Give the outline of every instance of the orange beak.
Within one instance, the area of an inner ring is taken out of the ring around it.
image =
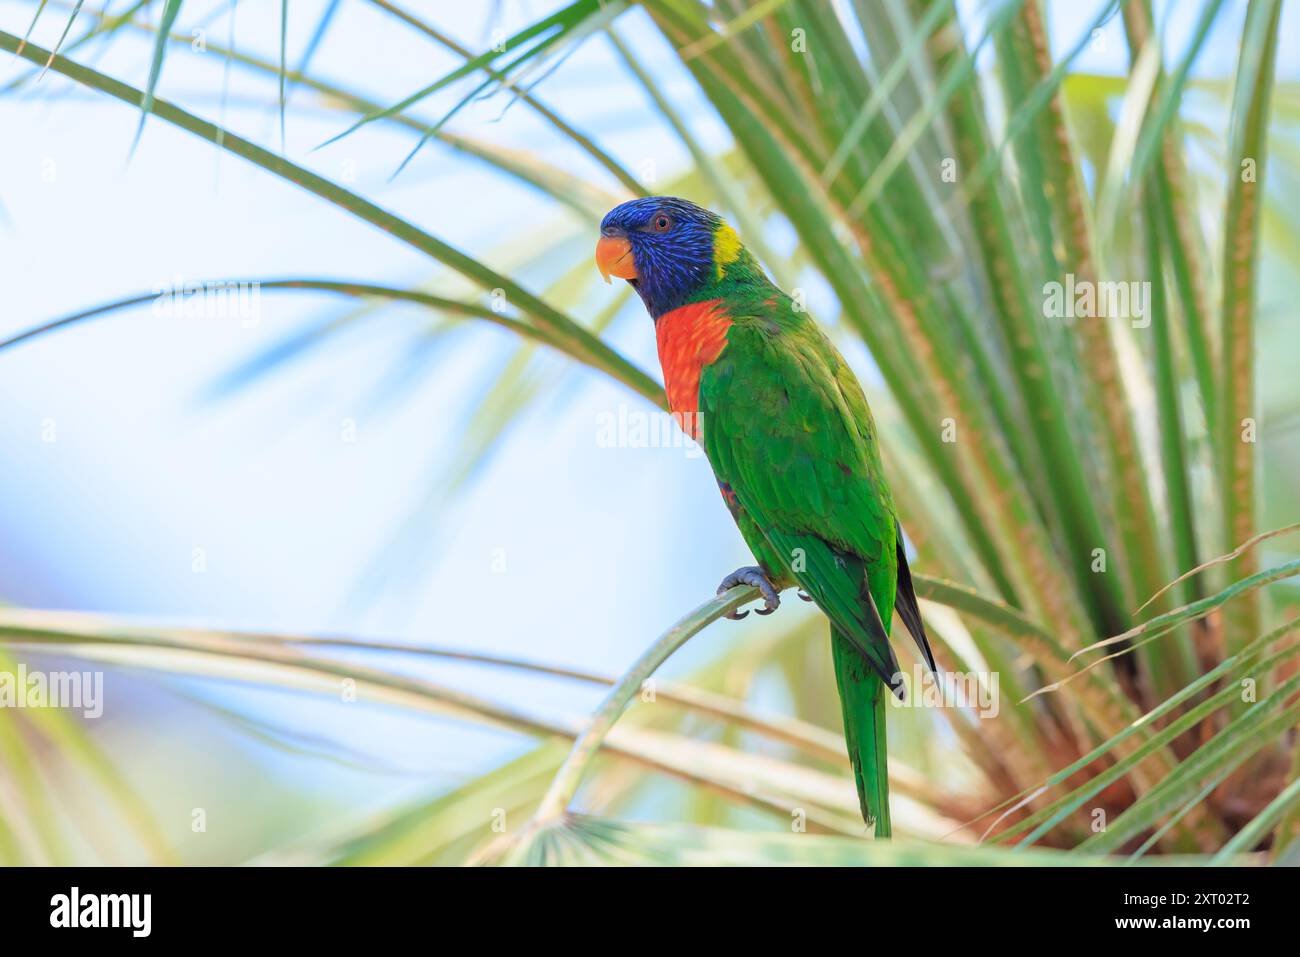
[[[598,242],[596,248],[596,264],[606,283],[610,283],[610,277],[625,279],[636,279],[638,276],[629,240],[624,237],[603,236]]]

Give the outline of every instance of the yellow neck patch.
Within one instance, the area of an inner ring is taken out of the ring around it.
[[[741,241],[732,227],[728,224],[722,223],[716,230],[714,234],[714,262],[716,273],[716,278],[720,280],[723,276],[726,266],[734,262],[739,258],[742,247]]]

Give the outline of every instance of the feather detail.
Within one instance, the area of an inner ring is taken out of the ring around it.
[[[716,360],[726,346],[728,330],[732,322],[722,301],[714,299],[682,306],[660,316],[656,322],[657,347],[664,376],[670,411],[686,433],[698,442],[703,438],[699,418],[699,385],[702,368]]]
[[[932,673],[937,673],[937,667],[932,653],[915,594],[903,545],[901,529],[897,533],[896,551],[898,568],[896,600],[895,608],[916,643]]]

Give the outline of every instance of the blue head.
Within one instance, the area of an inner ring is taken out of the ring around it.
[[[623,203],[609,212],[601,223],[601,237],[597,245],[597,265],[608,282],[610,276],[626,279],[640,295],[652,317],[656,318],[690,301],[707,284],[721,276],[724,266],[738,258],[741,246],[734,232],[719,216],[688,201],[671,197],[646,197]]]

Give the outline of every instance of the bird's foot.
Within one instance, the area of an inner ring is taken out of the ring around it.
[[[726,576],[718,587],[716,594],[720,595],[736,585],[748,585],[759,589],[765,601],[765,609],[755,609],[759,615],[767,615],[777,610],[780,603],[779,593],[762,569],[757,566],[744,566]],[[738,620],[748,616],[749,612],[732,611],[725,616],[731,619]]]

